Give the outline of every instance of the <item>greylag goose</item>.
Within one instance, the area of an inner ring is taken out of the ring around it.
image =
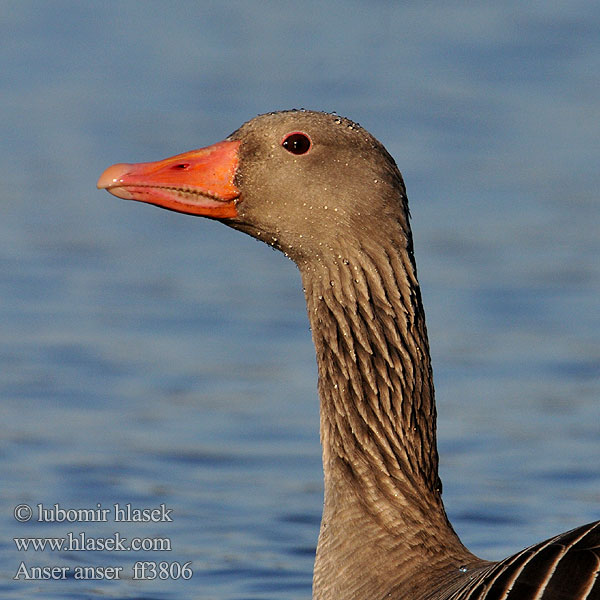
[[[217,219],[278,249],[295,262],[301,274],[318,365],[318,382],[325,497],[313,578],[313,598],[320,600],[541,600],[600,600],[600,521],[583,526],[530,547],[499,562],[481,560],[466,549],[449,523],[442,500],[436,441],[436,413],[427,334],[414,257],[405,184],[395,162],[380,142],[357,124],[336,115],[302,110],[271,113],[255,117],[218,144],[153,163],[112,165],[101,175],[97,186],[121,198],[136,200],[184,213]]]

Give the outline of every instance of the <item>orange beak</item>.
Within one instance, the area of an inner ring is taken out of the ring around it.
[[[233,182],[239,162],[238,153],[240,141],[222,141],[211,146],[181,154],[160,161],[134,164],[119,163],[110,167],[103,172],[97,184],[98,189],[105,189],[117,197],[144,202],[179,212],[221,219],[237,217],[236,201],[240,194]]]

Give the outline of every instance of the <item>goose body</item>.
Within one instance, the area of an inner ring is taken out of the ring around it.
[[[103,173],[97,185],[120,197],[146,202],[176,211],[213,218],[281,250],[296,263],[301,274],[318,365],[325,499],[314,570],[313,599],[319,600],[600,600],[600,520],[552,538],[496,563],[477,558],[464,547],[447,519],[441,496],[436,438],[436,413],[426,325],[416,271],[404,182],[394,160],[377,140],[357,124],[335,115],[309,111],[287,111],[257,116],[218,144],[153,163],[112,165]]]

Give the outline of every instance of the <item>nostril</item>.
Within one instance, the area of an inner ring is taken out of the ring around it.
[[[181,163],[173,166],[173,169],[181,170],[185,170],[189,168],[189,163]]]

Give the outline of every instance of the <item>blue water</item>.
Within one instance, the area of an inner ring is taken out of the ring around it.
[[[500,3],[214,2],[6,2],[0,3],[0,180],[0,411],[0,594],[5,599],[62,598],[285,600],[308,598],[322,499],[315,364],[299,278],[293,264],[266,247],[219,224],[119,200],[94,189],[99,172],[114,162],[152,160],[218,141],[258,112],[295,107],[333,110],[357,120],[380,138],[396,158],[408,184],[419,273],[426,305],[437,386],[442,479],[448,513],[465,543],[483,557],[498,558],[547,536],[600,517],[600,359],[599,46],[600,8],[593,2]],[[16,504],[71,508],[165,506],[173,510],[173,523],[17,523],[12,514]],[[162,537],[171,540],[171,552],[18,552],[13,537],[64,537],[69,531],[95,537]],[[28,566],[123,566],[119,581],[13,581],[21,561]],[[135,561],[166,561],[176,568],[191,560],[192,579],[132,580]]]

